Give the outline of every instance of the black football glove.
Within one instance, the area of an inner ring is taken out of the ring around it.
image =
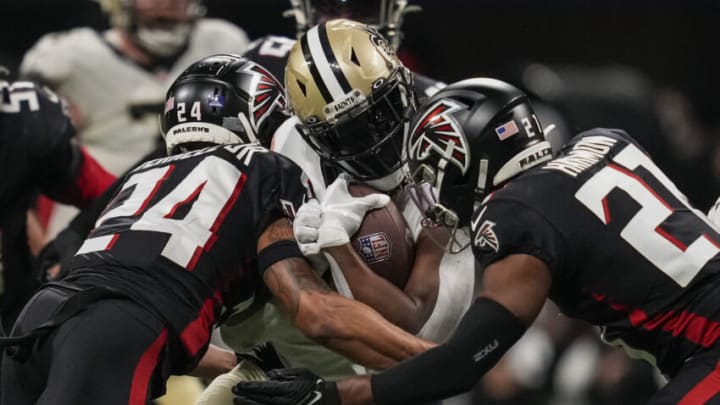
[[[233,402],[237,405],[340,405],[340,400],[335,382],[327,382],[309,370],[297,368],[295,369],[276,369],[267,373],[269,380],[265,381],[254,381],[240,382],[232,388],[235,398]]]

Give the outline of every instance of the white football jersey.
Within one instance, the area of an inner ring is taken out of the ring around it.
[[[471,304],[474,295],[475,277],[475,261],[471,249],[466,249],[457,254],[446,253],[442,259],[439,271],[440,281],[437,302],[431,315],[418,334],[422,338],[437,342],[444,342],[452,333],[463,315]],[[298,121],[294,116],[281,125],[274,136],[271,149],[288,157],[301,167],[307,175],[317,197],[321,199],[327,186],[322,173],[320,158],[304,140],[296,129]],[[422,229],[422,215],[411,201],[399,205],[415,242]],[[332,260],[328,260],[336,288],[343,295],[352,297],[349,287],[342,273]]]
[[[220,53],[243,53],[249,44],[245,32],[224,20],[202,19],[197,22],[186,50],[168,70],[147,71],[111,47],[110,43],[117,41],[118,31],[112,30],[101,33],[88,28],[79,28],[64,32],[47,34],[26,54],[20,68],[22,74],[45,82],[70,101],[83,121],[78,133],[80,140],[94,157],[107,169],[117,175],[122,173],[156,146],[160,132],[158,118],[167,88],[182,71],[192,63],[211,54]]]

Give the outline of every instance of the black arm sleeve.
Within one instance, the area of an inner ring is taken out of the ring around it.
[[[506,351],[521,337],[526,327],[507,309],[498,303],[487,298],[479,298],[470,308],[463,318],[455,333],[448,342],[372,377],[372,388],[374,401],[379,405],[422,403],[442,399],[471,389],[483,374],[495,365]]]

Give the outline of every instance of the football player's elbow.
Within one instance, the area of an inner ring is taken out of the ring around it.
[[[304,293],[301,297],[297,313],[294,322],[296,326],[304,335],[313,340],[321,343],[326,342],[332,339],[342,339],[347,337],[344,329],[340,320],[342,314],[337,314],[330,302],[327,299],[327,294],[309,293]]]

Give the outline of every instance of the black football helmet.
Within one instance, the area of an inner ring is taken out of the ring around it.
[[[283,86],[262,66],[236,55],[212,55],[193,64],[178,77],[167,92],[165,106],[161,124],[169,154],[182,152],[189,146],[194,147],[198,144],[222,144],[258,142],[264,146],[269,147],[273,135],[278,126],[289,117]]]
[[[415,182],[409,187],[408,192],[425,216],[425,225],[444,225],[454,230],[449,247],[451,251],[458,251],[467,246],[458,246],[455,231],[469,223],[475,203],[480,202],[489,194],[520,173],[552,158],[551,146],[545,139],[542,128],[526,95],[510,84],[495,79],[477,78],[463,81],[447,86],[425,102],[414,118],[407,144],[410,169],[414,174]]]
[[[416,5],[408,5],[408,0],[289,0],[293,8],[286,14],[295,17],[297,25],[297,32],[298,38],[310,28],[318,24],[334,19],[344,18],[360,22],[375,27],[391,44],[396,50],[399,46],[402,38],[401,26],[404,15],[409,12],[419,11],[420,7]]]

